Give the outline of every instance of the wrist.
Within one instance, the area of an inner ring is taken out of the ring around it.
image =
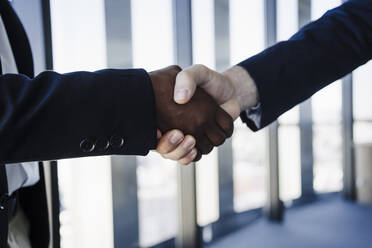
[[[222,73],[228,80],[232,85],[234,89],[234,97],[238,103],[240,108],[240,112],[244,111],[248,109],[257,105],[259,101],[259,97],[257,88],[255,83],[253,79],[249,74],[243,67],[239,66],[234,66]]]

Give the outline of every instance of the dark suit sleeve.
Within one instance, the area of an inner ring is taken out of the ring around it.
[[[287,41],[281,42],[238,64],[247,70],[255,81],[259,92],[261,107],[261,115],[259,126],[244,111],[241,115],[242,119],[253,130],[261,129],[272,122],[283,113],[306,99],[325,86],[349,73],[372,58],[372,0],[350,0],[339,7],[329,11],[318,20],[307,25]]]
[[[77,72],[65,74],[60,74],[50,71],[44,72],[32,79],[23,75],[7,74],[0,77],[0,162],[5,163],[25,161],[38,161],[87,156],[122,154],[144,155],[156,147],[156,121],[153,91],[149,75],[143,69],[121,70],[110,70],[91,72]]]

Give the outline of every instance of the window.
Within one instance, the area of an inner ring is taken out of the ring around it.
[[[233,144],[234,172],[234,209],[238,212],[260,207],[264,205],[266,198],[266,171],[265,164],[266,160],[265,156],[266,146],[266,130],[261,131],[254,133],[248,129],[245,125],[240,122],[235,125],[235,129],[233,137]]]
[[[300,132],[298,124],[299,122],[299,107],[296,106],[279,117],[279,142],[279,173],[280,199],[284,201],[289,201],[301,197],[301,172],[300,149]],[[279,0],[277,3],[277,35],[278,41],[287,40],[298,30],[298,0]]]
[[[218,167],[217,149],[214,149],[210,154],[203,156],[196,166],[197,201],[197,221],[200,226],[204,226],[218,220],[219,216]],[[214,27],[215,23],[214,16],[214,0],[199,1],[195,0],[192,3],[192,26],[193,44],[193,63],[198,64],[203,64],[214,70],[215,68],[215,38]]]
[[[113,236],[112,203],[110,157],[99,157],[97,158],[87,158],[63,160],[59,162],[58,170],[59,178],[59,188],[61,196],[61,210],[60,215],[61,227],[60,231],[61,237],[61,246],[66,248],[71,247],[113,247]],[[62,73],[79,70],[87,70],[91,71],[106,68],[106,53],[103,0],[81,1],[74,1],[70,0],[62,1],[52,0],[51,5],[52,37],[53,41],[53,55],[55,70]],[[89,11],[85,10],[89,3]]]
[[[314,190],[318,192],[325,192],[340,191],[343,185],[342,182],[343,173],[342,166],[342,128],[341,124],[342,118],[342,108],[341,80],[333,83],[317,93],[312,97],[313,117],[313,140],[314,162]],[[336,7],[341,4],[341,1],[334,0],[330,1],[314,0],[312,2],[312,18],[313,20],[318,18],[328,10]]]
[[[266,173],[265,169],[266,143],[266,130],[255,133],[251,132],[239,119],[236,123],[233,138],[233,160],[234,196],[234,209],[239,212],[254,208],[262,207],[265,202],[266,196]],[[261,51],[264,47],[264,8],[263,1],[259,0],[246,1],[244,0],[234,0],[230,2],[230,24],[231,64],[233,65]]]
[[[137,157],[137,183],[138,187],[140,246],[147,247],[153,245],[174,237],[176,233],[177,217],[177,163],[165,160],[159,155],[155,153],[151,153],[145,157]],[[143,0],[131,1],[132,9],[132,34],[133,56],[133,67],[138,68],[143,68],[148,71],[159,69],[174,64],[173,43],[173,37],[172,0],[151,1]]]
[[[103,157],[63,160],[59,162],[59,175],[62,209],[60,214],[61,224],[61,241],[62,247],[113,247],[113,235],[111,163],[110,157]],[[90,71],[107,68],[106,59],[105,7],[103,0],[92,1],[51,1],[54,63],[57,72],[66,72],[80,70]],[[176,167],[174,163],[162,159],[159,155],[153,153],[145,158],[137,158],[137,178],[140,246],[146,246],[153,245],[173,237],[176,231]],[[149,71],[173,64],[172,5],[171,0],[153,1],[132,1],[132,27],[133,67],[141,67]]]
[[[372,114],[370,106],[372,106],[372,100],[370,96],[370,92],[372,91],[371,77],[372,67],[372,61],[354,71],[353,76],[353,87],[354,121],[354,139],[356,144],[365,143],[372,143]]]

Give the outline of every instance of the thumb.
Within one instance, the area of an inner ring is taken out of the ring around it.
[[[194,65],[182,71],[177,74],[174,92],[174,101],[179,104],[185,104],[191,99],[195,92],[197,86],[201,85],[206,82],[210,79],[210,69],[203,65]]]

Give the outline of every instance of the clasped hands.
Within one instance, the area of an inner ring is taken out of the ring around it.
[[[242,68],[238,66],[234,66],[223,73],[216,72],[202,65],[195,65],[183,70],[177,66],[172,66],[149,73],[151,79],[155,97],[155,102],[157,117],[157,127],[158,145],[156,150],[165,158],[178,161],[181,164],[186,165],[193,161],[198,161],[202,155],[207,154],[212,151],[213,147],[223,144],[225,140],[231,136],[233,132],[233,122],[243,110],[256,105],[258,100],[256,87],[248,73]]]

